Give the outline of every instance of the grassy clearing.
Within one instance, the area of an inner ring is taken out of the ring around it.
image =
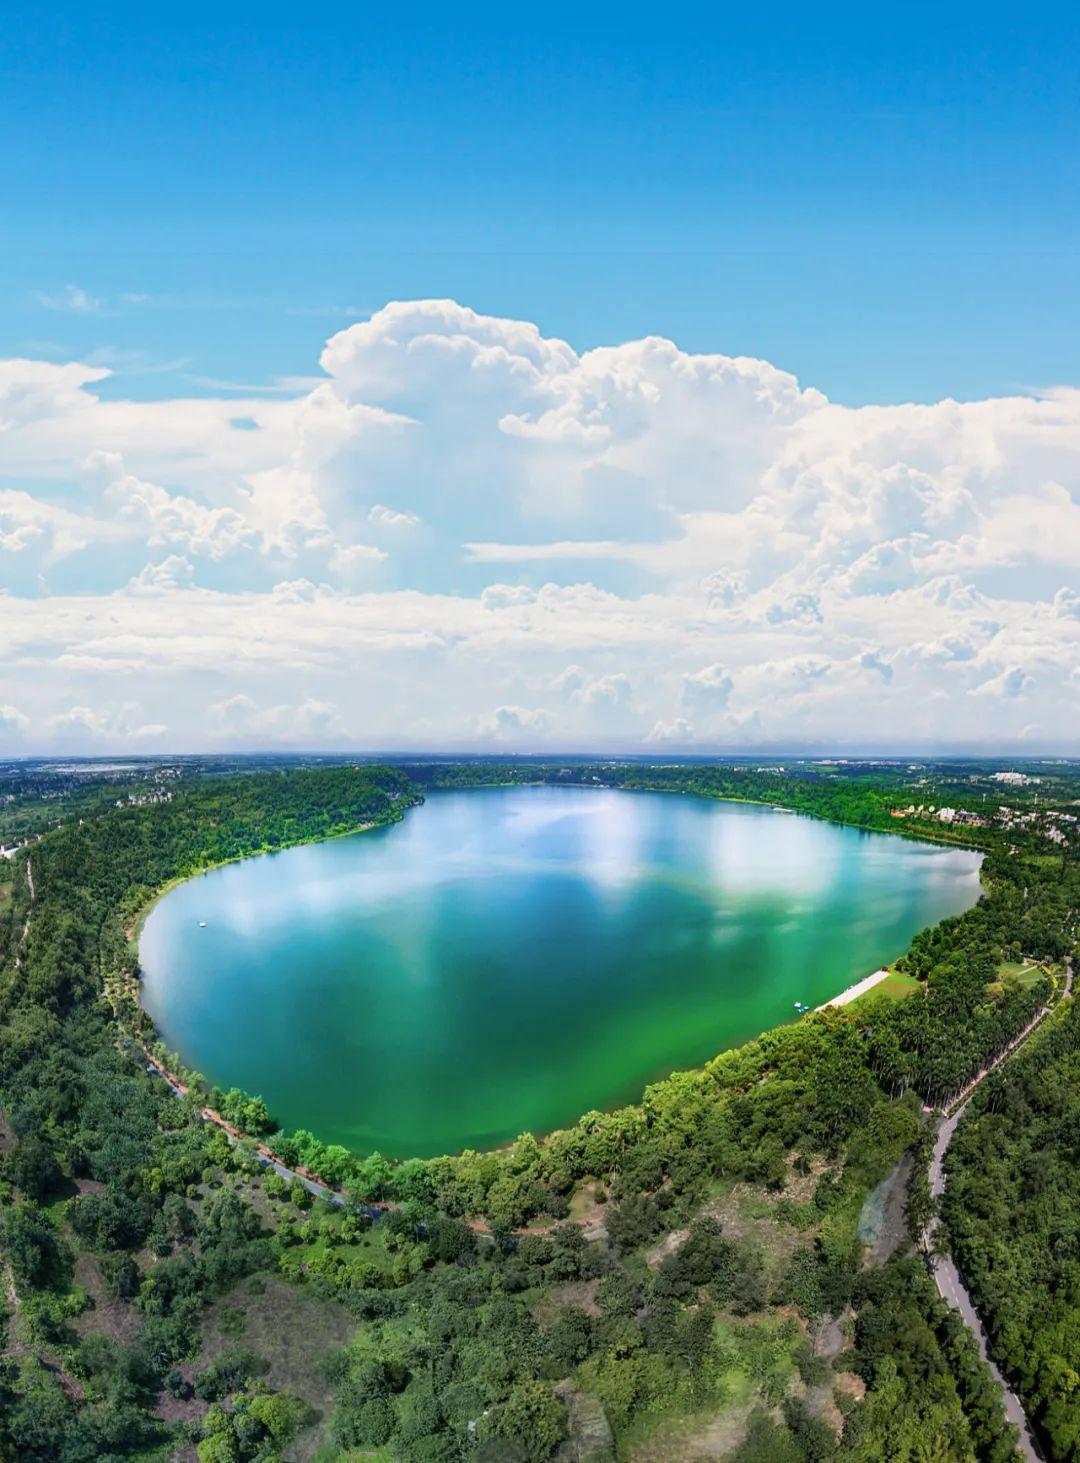
[[[1003,962],[998,968],[997,977],[987,988],[989,993],[1000,1000],[1011,989],[1031,987],[1052,973],[1047,967],[1035,961],[1029,960]]]
[[[1033,965],[1027,969],[1017,974],[1014,978],[1016,984],[1026,988],[1036,984],[1046,976],[1047,970],[1037,965]]]
[[[782,1196],[748,1184],[739,1183],[730,1186],[726,1193],[708,1201],[699,1211],[700,1216],[718,1219],[728,1239],[751,1241],[760,1254],[771,1284],[797,1250],[813,1243],[813,1231],[801,1232],[777,1218],[777,1204]],[[653,1245],[641,1256],[634,1256],[628,1263],[632,1269],[636,1262],[653,1271],[685,1241],[689,1228],[674,1230]]]
[[[889,975],[870,990],[849,1004],[856,1006],[860,1005],[871,999],[884,998],[895,1001],[903,1000],[923,990],[921,982],[911,975],[891,969]]]
[[[1039,967],[1036,962],[1027,960],[1019,961],[1005,961],[998,968],[998,978],[1004,980],[1019,979],[1037,971]]]
[[[315,1421],[290,1448],[289,1455],[299,1463],[310,1458],[329,1441],[329,1419],[333,1401],[333,1388],[326,1382],[319,1365],[323,1358],[346,1345],[356,1328],[355,1319],[338,1302],[318,1298],[310,1288],[295,1286],[274,1276],[249,1277],[229,1295],[211,1307],[204,1320],[201,1365],[238,1344],[256,1352],[268,1366],[264,1379],[273,1390],[301,1397],[315,1413]]]
[[[643,1427],[629,1434],[623,1444],[626,1458],[632,1463],[698,1463],[704,1459],[725,1459],[745,1438],[748,1418],[755,1402],[749,1380],[743,1373],[733,1371],[730,1375],[730,1402],[720,1413],[674,1418],[656,1424],[654,1419],[651,1431]]]
[[[534,1308],[534,1315],[541,1325],[550,1326],[564,1309],[571,1307],[579,1308],[592,1316],[598,1316],[600,1312],[595,1299],[598,1280],[593,1279],[569,1282],[540,1294]]]
[[[635,1463],[689,1463],[704,1459],[723,1459],[744,1439],[748,1416],[755,1405],[774,1406],[796,1381],[794,1351],[802,1333],[798,1325],[789,1318],[774,1314],[764,1319],[721,1318],[716,1327],[718,1370],[714,1380],[721,1402],[706,1412],[672,1417],[657,1409],[641,1416],[619,1434],[620,1454]]]
[[[598,1201],[596,1195],[596,1181],[592,1179],[585,1179],[577,1187],[570,1200],[570,1218],[575,1221],[579,1221],[591,1218],[598,1206]]]
[[[87,1307],[72,1323],[76,1335],[81,1338],[97,1333],[105,1336],[122,1346],[132,1346],[143,1319],[131,1301],[120,1299],[110,1292],[103,1281],[97,1258],[80,1251],[76,1260],[73,1282],[85,1291],[88,1301]]]

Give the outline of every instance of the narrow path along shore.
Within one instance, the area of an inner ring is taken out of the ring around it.
[[[311,1171],[301,1168],[291,1168],[284,1164],[265,1143],[255,1142],[254,1151],[263,1168],[272,1170],[286,1181],[298,1181],[315,1197],[323,1199],[339,1207],[353,1207],[375,1219],[401,1206],[394,1202],[352,1200],[347,1190],[336,1190],[325,1184]],[[188,1096],[189,1089],[177,1076],[162,1065],[143,1044],[136,1042],[140,1053],[145,1060],[148,1072],[163,1079],[177,1098]],[[202,1120],[222,1130],[232,1145],[244,1140],[253,1141],[208,1105],[199,1109]],[[521,1226],[514,1232],[522,1234],[540,1234],[549,1232],[562,1223],[575,1224],[587,1231],[596,1227],[598,1217],[594,1214],[580,1218],[554,1222],[550,1224]],[[492,1228],[486,1221],[474,1219],[465,1222],[476,1233],[490,1234]]]
[[[823,1011],[831,1006],[839,1007],[848,1004],[872,989],[890,975],[888,968],[882,968],[849,987],[836,996],[816,1008],[816,1011]]]
[[[347,1201],[346,1195],[323,1184],[313,1175],[304,1170],[292,1169],[281,1163],[267,1146],[256,1142],[255,1151],[264,1167],[271,1169],[287,1181],[297,1180],[314,1196],[344,1207]],[[148,1071],[164,1080],[176,1097],[181,1098],[188,1096],[189,1088],[158,1061],[144,1045],[139,1047],[146,1061]],[[219,1128],[234,1145],[246,1137],[213,1108],[203,1106],[200,1115],[204,1121]],[[393,1206],[372,1204],[360,1205],[374,1217]]]
[[[944,1300],[959,1312],[964,1322],[975,1338],[982,1358],[1003,1390],[1003,1403],[1006,1416],[1019,1430],[1019,1449],[1028,1463],[1045,1463],[1032,1425],[1018,1395],[1010,1386],[989,1354],[987,1335],[957,1266],[951,1255],[934,1254],[932,1246],[938,1220],[936,1213],[928,1226],[924,1239],[937,1289]],[[1044,1005],[1029,1025],[1001,1054],[995,1061],[977,1075],[961,1093],[951,1113],[943,1115],[935,1143],[929,1168],[930,1190],[933,1199],[940,1200],[947,1188],[944,1161],[951,1140],[974,1092],[984,1079],[1012,1056],[1053,1008]],[[1067,959],[1065,984],[1062,1000],[1072,995],[1073,967],[1071,959]]]

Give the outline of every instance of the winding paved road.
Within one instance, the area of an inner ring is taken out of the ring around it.
[[[931,1257],[931,1268],[939,1293],[948,1304],[958,1311],[977,1342],[980,1354],[997,1382],[1003,1387],[1006,1418],[1019,1429],[1019,1447],[1027,1463],[1044,1463],[1044,1458],[1030,1421],[1018,1396],[1005,1379],[988,1352],[987,1335],[952,1255],[934,1255],[931,1242],[938,1223],[936,1213],[928,1227],[924,1242]],[[962,1092],[960,1104],[951,1115],[943,1117],[936,1139],[929,1170],[931,1196],[939,1201],[946,1188],[944,1161],[949,1145],[974,1091],[987,1076],[1011,1056],[1049,1012],[1051,1008],[1044,1005],[1029,1027],[987,1068]],[[1066,980],[1062,1000],[1072,994],[1073,966],[1070,958],[1066,963]]]

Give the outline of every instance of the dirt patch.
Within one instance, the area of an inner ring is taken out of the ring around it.
[[[821,1387],[813,1389],[808,1398],[810,1408],[831,1430],[835,1439],[839,1442],[843,1434],[845,1419],[845,1414],[839,1405],[839,1398],[843,1395],[859,1400],[865,1395],[866,1387],[861,1378],[850,1372],[835,1373],[831,1380]]]
[[[597,1184],[594,1180],[580,1186],[573,1196],[570,1203],[570,1218],[581,1226],[586,1239],[590,1241],[607,1241],[608,1235],[605,1219],[605,1205],[597,1200],[596,1193]]]
[[[668,1256],[677,1252],[685,1242],[690,1232],[689,1228],[683,1228],[671,1232],[653,1246],[646,1254],[646,1262],[650,1269],[657,1269]]]
[[[856,1401],[861,1401],[866,1393],[866,1384],[857,1374],[849,1372],[842,1372],[836,1375],[835,1390],[852,1398]]]
[[[188,1398],[176,1398],[167,1392],[162,1392],[157,1399],[154,1412],[164,1423],[189,1422],[201,1422],[209,1408],[209,1403],[193,1396]],[[195,1368],[184,1368],[185,1375]]]
[[[61,1358],[46,1351],[39,1351],[39,1358],[44,1368],[55,1378],[70,1401],[78,1405],[85,1400],[85,1391],[81,1383],[70,1375],[64,1368]]]
[[[845,1348],[848,1343],[847,1327],[853,1314],[850,1310],[840,1317],[825,1317],[814,1329],[812,1337],[814,1355],[832,1362]]]
[[[772,1216],[777,1196],[770,1195],[761,1187],[741,1182],[735,1184],[727,1194],[716,1197],[703,1207],[700,1214],[717,1219],[728,1238],[741,1239],[753,1235],[760,1238],[763,1229],[780,1229]]]
[[[210,1406],[209,1402],[192,1396],[178,1398],[163,1390],[156,1398],[154,1410],[157,1417],[166,1424],[189,1423],[201,1424]],[[195,1444],[179,1442],[175,1445],[170,1457],[170,1463],[197,1463],[197,1449]],[[190,1388],[199,1365],[195,1363],[185,1363],[176,1369]]]
[[[222,1186],[233,1190],[255,1211],[264,1227],[271,1230],[276,1229],[279,1219],[274,1202],[262,1186],[262,1174],[250,1176],[233,1176]]]
[[[831,1431],[835,1440],[839,1441],[843,1433],[844,1419],[843,1414],[837,1404],[834,1394],[834,1389],[830,1382],[810,1390],[807,1395],[807,1403],[811,1412],[823,1422]]]
[[[805,1165],[807,1172],[801,1173],[794,1167],[800,1156],[796,1151],[787,1156],[788,1170],[781,1196],[795,1203],[808,1204],[813,1200],[815,1190],[821,1178],[834,1167],[820,1155],[812,1156]],[[835,1175],[838,1179],[842,1172],[842,1165],[835,1167]]]
[[[808,1389],[805,1395],[808,1409],[828,1426],[837,1440],[842,1436],[844,1416],[837,1404],[835,1394],[836,1375],[831,1371],[824,1381]],[[825,1317],[812,1331],[812,1343],[815,1356],[832,1364],[848,1343],[847,1322],[852,1314],[849,1310],[844,1317]]]
[[[768,1317],[783,1322],[789,1322],[809,1338],[810,1327],[806,1319],[792,1302],[784,1305],[773,1305],[768,1308]],[[754,1317],[739,1318],[731,1317],[731,1324],[740,1322],[753,1323]]]
[[[28,1349],[22,1335],[21,1312],[13,1276],[9,1266],[5,1263],[2,1268],[3,1290],[6,1304],[8,1348],[14,1357],[21,1360],[27,1355]]]
[[[844,1428],[844,1416],[836,1402],[836,1390],[839,1377],[852,1377],[857,1384],[860,1379],[849,1372],[830,1372],[823,1382],[806,1390],[806,1406],[833,1431],[833,1437],[839,1440]],[[849,1332],[853,1317],[853,1311],[847,1311],[842,1315],[828,1315],[814,1327],[811,1336],[815,1355],[831,1365],[849,1343]]]
[[[202,1421],[210,1405],[207,1401],[192,1396],[187,1398],[177,1398],[164,1391],[158,1397],[155,1406],[156,1415],[165,1423]]]

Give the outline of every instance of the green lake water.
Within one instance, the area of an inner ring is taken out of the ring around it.
[[[857,831],[763,808],[658,794],[538,787],[435,794],[394,827],[251,859],[202,875],[170,891],[151,911],[140,941],[144,1002],[166,1042],[212,1082],[261,1094],[285,1129],[302,1127],[358,1150],[421,1156],[500,1144],[525,1130],[542,1133],[592,1110],[638,1099],[645,1083],[795,1017],[794,1001],[817,1005],[903,952],[919,928],[969,907],[979,896],[977,855]]]

